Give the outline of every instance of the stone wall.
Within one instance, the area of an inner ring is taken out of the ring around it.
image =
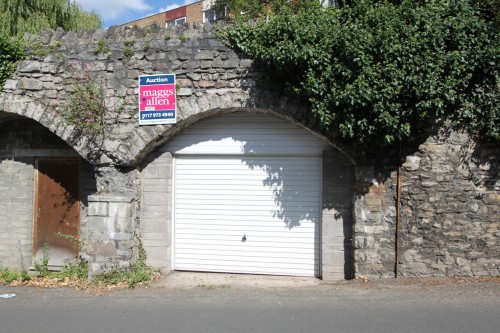
[[[389,277],[394,276],[395,256],[396,189],[394,184],[396,183],[396,171],[379,174],[374,166],[358,166],[356,172],[356,194],[354,200],[354,238],[353,238],[355,270],[358,275],[366,275],[372,277]]]
[[[453,132],[432,137],[419,147],[419,151],[415,154],[407,157],[402,169],[402,200],[400,262],[400,274],[404,276],[427,275],[484,275],[495,276],[499,275],[500,255],[500,168],[499,153],[500,145],[475,143],[464,133]]]
[[[273,85],[256,84],[262,75],[252,67],[252,62],[222,45],[210,32],[211,28],[208,24],[198,30],[181,27],[143,30],[135,28],[113,27],[107,30],[72,32],[46,30],[41,37],[27,37],[35,48],[30,49],[28,59],[20,62],[17,71],[4,87],[4,92],[0,96],[0,110],[9,113],[15,113],[34,119],[67,142],[84,158],[96,165],[135,165],[152,151],[191,123],[202,113],[226,108],[245,107],[268,109],[288,115],[310,128],[319,129],[317,123],[304,105],[288,99],[273,90]],[[178,87],[177,96],[178,121],[176,125],[138,126],[138,118],[136,90],[139,75],[170,72],[176,74]],[[100,86],[106,97],[105,131],[93,136],[82,135],[71,126],[65,125],[61,113],[76,84],[90,80]],[[129,58],[124,51],[128,48],[133,48],[133,55]],[[100,54],[99,43],[110,49]]]
[[[257,112],[273,112],[294,120],[310,130],[322,133],[318,123],[304,104],[284,96],[275,85],[262,79],[262,75],[250,60],[222,45],[212,34],[210,25],[191,29],[183,27],[145,29],[114,27],[104,30],[67,33],[61,30],[44,32],[40,37],[26,36],[32,42],[28,58],[18,64],[17,70],[0,94],[0,122],[4,115],[25,117],[40,124],[74,150],[66,153],[81,156],[95,168],[86,178],[94,184],[86,189],[85,200],[92,188],[108,195],[90,198],[93,204],[113,206],[115,202],[128,207],[125,217],[98,210],[82,218],[82,228],[97,242],[86,253],[96,271],[104,266],[125,266],[137,233],[151,249],[150,260],[161,267],[169,260],[170,231],[159,221],[170,218],[167,196],[158,201],[154,196],[158,191],[168,193],[171,186],[168,176],[171,156],[156,150],[184,129],[203,118],[243,109]],[[323,242],[332,249],[343,252],[346,278],[354,274],[375,277],[394,277],[396,252],[399,256],[398,271],[400,276],[443,275],[498,275],[499,254],[499,146],[474,143],[467,135],[452,132],[447,134],[431,134],[418,145],[404,150],[402,172],[400,230],[400,245],[396,250],[397,158],[385,158],[386,151],[370,152],[381,157],[369,160],[358,146],[346,151],[356,166],[355,179],[338,179],[334,169],[325,166],[325,177],[343,187],[355,180],[354,197],[338,199],[339,193],[323,193],[327,209],[332,199],[339,204],[324,217],[342,233],[323,234]],[[0,131],[1,160],[0,165],[0,187],[9,190],[21,178],[26,181],[25,192],[17,198],[7,198],[4,191],[0,191],[0,207],[11,214],[12,219],[1,217],[0,258],[11,258],[19,243],[28,257],[32,217],[24,209],[32,205],[32,175],[34,155],[27,150],[29,144],[20,139],[9,146],[5,132]],[[138,126],[137,101],[137,83],[139,74],[176,73],[178,122],[174,125]],[[106,113],[104,130],[93,135],[84,135],[62,119],[61,112],[75,85],[89,79],[99,85],[105,94]],[[127,239],[115,239],[114,220],[122,217],[133,222],[119,227],[128,233]],[[341,265],[337,257],[328,257],[325,252],[324,260],[330,265]],[[28,132],[13,126],[8,135],[21,136]],[[13,245],[8,232],[22,232]],[[149,221],[137,230],[132,227],[139,221]],[[17,216],[16,204],[23,206],[23,215]],[[52,146],[44,141],[37,153]],[[333,146],[343,147],[326,133]],[[126,47],[133,48],[133,55],[126,56]],[[13,227],[22,222],[27,225],[14,231]],[[98,45],[105,45],[108,50],[101,51]],[[30,139],[39,137],[35,129]]]
[[[401,206],[397,276],[409,276],[498,275],[500,259],[500,144],[479,144],[464,133],[454,132],[441,132],[430,136],[415,151],[404,154],[401,172]],[[357,180],[358,195],[355,201],[355,224],[354,228],[355,268],[357,274],[372,277],[393,277],[396,269],[396,237],[397,167],[386,162],[384,172],[376,173],[374,166],[358,167]]]

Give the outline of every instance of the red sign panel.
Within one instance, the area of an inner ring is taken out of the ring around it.
[[[165,12],[165,21],[169,21],[186,16],[186,6],[184,6]]]

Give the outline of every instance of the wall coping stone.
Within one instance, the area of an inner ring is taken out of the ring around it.
[[[130,203],[136,199],[136,197],[132,195],[125,194],[119,193],[102,193],[104,194],[100,194],[90,195],[88,198],[89,202],[123,202]]]

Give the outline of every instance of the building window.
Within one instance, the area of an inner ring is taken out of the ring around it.
[[[203,22],[214,22],[216,19],[215,10],[211,9],[209,9],[204,11],[203,12]]]
[[[185,24],[186,22],[186,17],[182,17],[180,18],[174,19],[166,22],[166,27],[181,25]]]
[[[225,14],[223,11],[219,12],[217,12],[213,9],[209,9],[204,11],[203,12],[203,22],[214,22],[222,19],[225,18]]]

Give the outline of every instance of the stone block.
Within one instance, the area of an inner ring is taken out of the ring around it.
[[[143,213],[147,213],[147,214],[151,213],[155,213],[168,214],[172,212],[172,210],[171,205],[143,205],[142,210]]]
[[[345,255],[344,251],[323,251],[322,254],[321,259],[323,267],[343,266],[345,262]]]
[[[483,195],[483,202],[488,205],[500,205],[500,193],[490,193]]]
[[[331,282],[343,280],[345,279],[345,275],[344,271],[345,271],[344,265],[338,265],[340,266],[336,266],[322,267],[322,275],[321,277],[323,281],[333,281]]]
[[[142,221],[155,220],[160,220],[165,222],[166,221],[171,219],[171,214],[166,213],[162,212],[158,212],[153,210],[154,211],[149,211],[147,212],[141,211],[142,219],[141,218]]]
[[[149,165],[143,170],[142,174],[144,178],[155,179],[168,179],[172,177],[172,174],[169,167],[158,165]]]
[[[36,91],[42,90],[44,87],[44,83],[38,80],[29,78],[23,78],[19,79],[18,84],[19,89],[25,90]]]
[[[159,248],[155,248],[147,249],[147,256],[148,254],[147,260],[148,264],[156,268],[160,269],[164,269],[170,272],[172,268],[171,257],[171,249],[168,247]]]
[[[106,202],[89,202],[88,207],[88,215],[91,216],[108,216],[108,203]]]
[[[112,256],[116,255],[116,251],[115,242],[113,241],[96,241],[88,244],[86,251],[88,255]]]
[[[322,226],[322,237],[323,239],[327,239],[337,237],[344,237],[346,233],[343,223],[323,223]]]
[[[171,236],[166,232],[146,232],[142,234],[143,241],[149,241],[158,240],[166,242],[168,241],[169,243]]]
[[[108,205],[108,216],[113,217],[131,217],[132,215],[133,209],[133,205],[129,203],[111,202]]]
[[[364,202],[365,206],[370,207],[376,208],[382,206],[382,197],[378,195],[369,195],[371,196],[366,195],[364,199]]]
[[[18,85],[18,81],[17,80],[13,80],[9,79],[5,81],[4,86],[4,90],[12,90],[10,91],[16,90]]]
[[[84,229],[89,232],[91,232],[94,236],[92,237],[96,237],[96,234],[104,235],[109,233],[108,226],[106,222],[106,218],[105,217],[97,216],[88,216],[87,221]]]
[[[406,159],[405,164],[404,162],[403,166],[407,171],[414,171],[419,170],[421,158],[417,156],[407,156]]]
[[[143,218],[141,222],[141,229],[143,233],[158,232],[167,232],[167,221],[162,219],[149,219]]]
[[[112,233],[110,239],[114,240],[115,241],[130,241],[133,237],[133,235],[129,233],[123,232],[115,232],[117,233]]]
[[[109,234],[122,232],[133,232],[132,227],[133,221],[131,217],[109,217],[104,219],[107,226],[107,229]]]
[[[222,68],[227,69],[233,69],[238,68],[240,62],[238,58],[232,58],[227,60],[222,63]]]
[[[214,57],[214,52],[210,50],[199,50],[195,53],[194,58],[196,60],[212,60]]]

